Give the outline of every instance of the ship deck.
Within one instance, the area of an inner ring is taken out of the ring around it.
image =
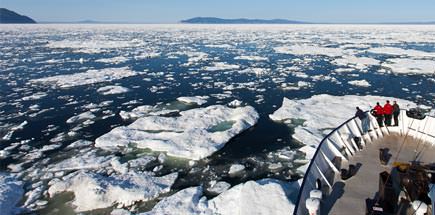
[[[332,214],[336,215],[345,214],[366,214],[366,198],[374,198],[377,193],[379,186],[379,173],[385,171],[390,172],[392,164],[394,161],[401,145],[404,139],[403,137],[395,134],[391,134],[368,143],[362,151],[358,152],[347,162],[342,162],[342,168],[348,168],[348,164],[353,164],[360,168],[355,175],[346,181],[342,181],[338,173],[329,196],[324,199],[321,214]],[[402,162],[408,162],[414,160],[416,147],[419,143],[419,152],[424,146],[424,149],[419,160],[425,163],[435,163],[435,147],[429,143],[425,143],[411,137],[407,137],[397,161]],[[391,156],[387,165],[381,165],[379,157],[379,150],[383,148],[388,148]]]

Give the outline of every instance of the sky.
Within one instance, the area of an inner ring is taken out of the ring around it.
[[[435,21],[435,0],[260,0],[151,0],[0,0],[0,6],[30,17],[37,21],[60,22],[90,20],[110,22],[155,23],[175,23],[181,20],[200,16],[230,18],[253,18],[268,19],[279,18],[302,21],[317,22],[358,23],[383,22],[406,22]]]

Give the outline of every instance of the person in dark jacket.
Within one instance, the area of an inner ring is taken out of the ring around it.
[[[392,105],[391,105],[389,100],[387,100],[386,103],[383,108],[384,113],[385,117],[385,125],[387,126],[391,126],[392,116],[393,112],[393,108]]]
[[[378,123],[380,127],[383,127],[384,115],[383,107],[378,103],[380,102],[377,102],[377,104],[371,112],[373,115],[374,116],[375,116]]]
[[[363,134],[366,134],[369,130],[369,118],[367,114],[358,107],[356,107],[357,113],[356,111],[355,116],[359,118],[361,121],[361,125],[363,132]]]
[[[400,109],[400,108],[396,101],[394,101],[393,104],[393,112],[394,122],[394,126],[398,126],[399,121]]]

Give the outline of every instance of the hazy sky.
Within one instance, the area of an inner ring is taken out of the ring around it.
[[[211,16],[227,18],[282,18],[294,20],[317,22],[395,22],[418,21],[435,21],[435,0],[297,0],[198,0],[0,0],[0,7],[4,7],[33,18],[37,21],[72,21],[87,20],[156,23],[175,23],[182,19],[200,16]]]

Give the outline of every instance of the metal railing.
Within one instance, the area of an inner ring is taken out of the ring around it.
[[[334,178],[333,176],[331,181],[327,176],[328,172],[332,172],[334,177],[340,171],[333,163],[333,159],[338,156],[345,160],[354,155],[359,149],[352,137],[363,137],[362,130],[356,117],[352,117],[333,130],[323,138],[315,152],[304,176],[295,206],[294,215],[299,215],[308,214],[307,210],[305,207],[305,201],[309,196],[309,192],[314,189],[316,189],[316,182],[320,179],[325,184],[332,188]],[[374,117],[369,114],[371,131],[368,137],[371,139],[375,139],[391,132],[398,132],[402,135],[406,133],[414,133],[410,134],[425,141],[435,142],[435,118],[431,116],[427,116],[425,119],[414,122],[417,120],[408,117],[405,110],[401,110],[400,117],[399,126],[387,128],[385,127],[379,127]],[[351,138],[343,139],[343,135],[348,135]],[[362,143],[365,147],[365,141],[361,138]],[[424,123],[424,127],[422,131],[421,128]]]

